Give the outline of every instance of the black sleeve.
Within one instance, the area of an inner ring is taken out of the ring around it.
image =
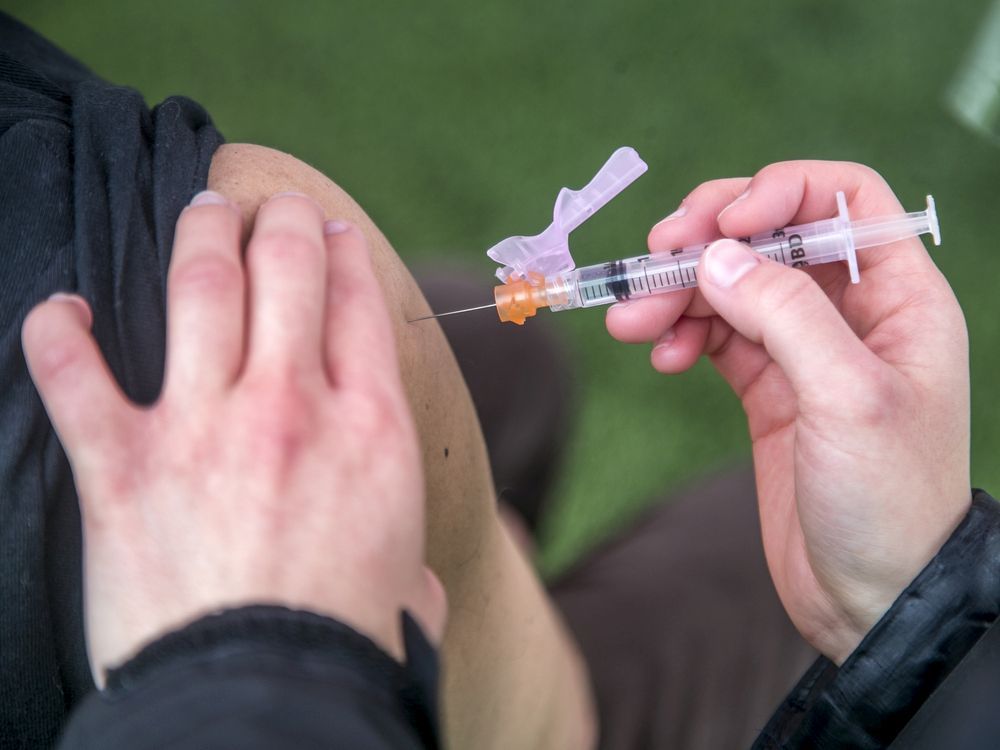
[[[59,750],[93,750],[99,748],[214,750],[274,750],[278,748],[380,750],[438,747],[436,696],[438,669],[436,655],[412,618],[403,613],[403,630],[408,662],[401,666],[367,638],[341,623],[315,614],[271,606],[252,606],[208,616],[151,644],[122,667],[110,673],[105,691],[91,695],[75,712],[58,746]]]
[[[1000,705],[1000,649],[996,646],[1000,630],[1000,504],[984,492],[976,490],[969,513],[935,557],[900,596],[840,668],[821,657],[788,696],[754,744],[755,750],[806,748],[848,748],[864,750],[889,747],[926,748],[917,727],[928,722],[921,709],[934,710],[937,725],[947,720],[941,712],[959,711],[973,722],[987,722],[998,729],[994,711],[970,711],[978,705]],[[955,720],[974,736],[981,737],[988,731],[994,740],[988,745],[972,745],[967,747],[1000,747],[1000,741],[984,723],[973,726]],[[947,747],[957,748],[957,735],[951,735]]]
[[[151,110],[139,92],[104,81],[37,33],[0,11],[0,426],[0,747],[51,748],[70,710],[94,689],[85,652],[79,507],[71,469],[31,379],[22,352],[20,329],[30,309],[58,290],[83,295],[93,311],[93,336],[122,390],[136,403],[153,403],[159,394],[163,375],[166,332],[166,279],[177,216],[193,196],[205,188],[212,157],[223,140],[204,108],[184,97],[171,97]]]

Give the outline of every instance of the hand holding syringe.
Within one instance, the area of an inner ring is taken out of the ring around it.
[[[558,267],[564,260],[548,229],[536,237],[512,237],[492,249],[491,258],[505,264],[500,280],[520,279],[500,287],[496,306],[511,319],[525,317],[544,304],[564,309],[646,296],[635,303],[614,305],[606,316],[609,333],[624,343],[652,343],[651,364],[662,373],[683,373],[705,354],[741,400],[752,443],[763,545],[775,587],[793,623],[810,643],[839,666],[957,527],[970,506],[968,345],[962,313],[947,282],[915,235],[927,233],[940,240],[932,201],[925,212],[906,215],[891,189],[877,173],[858,164],[806,161],[771,165],[753,177],[711,181],[691,191],[673,220],[659,223],[649,235],[650,256],[574,270],[573,265],[540,270],[536,283],[516,266],[534,258]],[[861,269],[866,283],[851,285],[845,272],[828,264],[845,260],[856,280]],[[651,418],[664,432],[684,430],[673,419]],[[667,278],[660,285],[647,281],[654,262]],[[788,267],[803,263],[828,263],[809,274]],[[721,235],[747,239],[757,252],[734,240],[704,241]],[[832,200],[843,190],[858,221],[850,223],[844,199]],[[858,269],[856,249],[892,242],[863,252]],[[532,257],[533,239],[545,253]],[[517,285],[524,291],[521,300],[509,291]],[[628,431],[628,414],[622,414],[621,431]],[[553,226],[560,228],[558,203]],[[686,288],[700,281],[696,295]],[[680,288],[678,295],[655,293]]]
[[[647,169],[645,164],[631,148],[618,149],[588,185],[576,191],[563,188],[556,202],[553,223],[536,237],[510,237],[487,251],[491,258],[505,265],[496,274],[505,283],[494,288],[494,304],[432,315],[417,320],[495,307],[501,321],[522,324],[544,306],[556,311],[599,306],[698,286],[696,268],[708,244],[703,243],[654,254],[617,260],[575,269],[568,247],[568,234]],[[927,210],[851,221],[843,192],[837,192],[838,217],[781,228],[740,238],[763,256],[794,268],[846,260],[853,283],[860,281],[856,251],[928,233],[940,245],[940,234],[932,196],[927,196]]]
[[[554,311],[599,306],[646,296],[690,288],[698,285],[696,270],[702,254],[709,244],[702,243],[665,252],[588,266],[545,278],[537,276],[507,282],[495,288],[495,305],[501,321],[521,324],[539,308],[548,307]],[[927,210],[850,222],[843,193],[837,193],[839,217],[757,234],[741,239],[763,256],[791,267],[802,267],[840,261],[848,262],[852,281],[859,281],[856,251],[930,233],[936,245],[940,244],[940,234],[933,198],[927,195]]]
[[[936,552],[967,511],[970,502],[968,345],[963,317],[952,290],[919,239],[911,238],[857,252],[862,283],[851,284],[845,262],[798,270],[766,260],[734,240],[717,241],[704,253],[698,266],[699,288],[610,307],[607,329],[619,341],[646,344],[652,367],[662,373],[682,373],[706,356],[740,400],[752,446],[762,534],[767,562],[783,605],[805,638],[835,663],[842,663],[869,629]],[[776,227],[826,221],[837,214],[834,196],[841,189],[849,196],[849,210],[862,228],[904,210],[881,176],[858,164],[806,161],[770,165],[752,177],[715,180],[691,190],[675,218],[657,225],[648,238],[654,257],[705,238],[758,236]],[[655,442],[655,430],[681,435],[688,425],[661,411],[647,415],[657,424],[642,437]],[[701,373],[680,381],[664,380],[661,387],[685,394]],[[615,385],[594,379],[597,389]],[[677,445],[673,437],[659,449]]]

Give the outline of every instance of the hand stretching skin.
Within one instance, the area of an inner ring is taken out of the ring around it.
[[[87,635],[90,661],[97,680],[155,638],[209,612],[250,603],[274,603],[330,615],[361,631],[398,659],[404,658],[398,615],[406,607],[433,641],[440,641],[445,613],[443,590],[423,564],[424,516],[421,456],[399,375],[390,323],[361,232],[341,222],[324,222],[321,208],[308,198],[291,194],[276,196],[260,208],[245,256],[241,260],[241,215],[217,193],[198,196],[179,218],[168,282],[168,352],[164,389],[156,405],[142,410],[122,396],[89,332],[90,313],[82,299],[60,294],[35,308],[24,322],[23,343],[30,371],[71,462],[81,503],[84,532]]]
[[[698,269],[699,291],[646,299],[608,310],[607,325],[612,335],[625,342],[655,342],[651,364],[663,373],[683,372],[705,352],[742,400],[752,440],[763,537],[769,568],[783,603],[800,632],[823,653],[840,664],[945,541],[970,506],[968,348],[964,319],[953,293],[918,239],[860,251],[861,284],[851,285],[844,264],[828,264],[802,271],[763,259],[733,240],[718,241],[707,251]],[[648,243],[653,252],[719,237],[738,237],[835,215],[835,191],[844,190],[853,219],[903,212],[899,202],[880,176],[866,167],[850,163],[790,162],[768,166],[751,179],[718,180],[701,185],[683,201],[684,211],[652,228]]]

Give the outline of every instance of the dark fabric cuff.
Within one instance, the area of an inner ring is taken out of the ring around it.
[[[367,694],[394,707],[393,714],[401,716],[421,741],[421,747],[438,747],[437,690],[439,669],[436,652],[408,612],[401,613],[407,662],[401,665],[378,647],[373,641],[341,622],[314,613],[267,605],[253,605],[206,616],[149,644],[124,665],[109,672],[105,690],[95,698],[113,710],[146,693],[156,693],[158,684],[181,684],[191,675],[252,673],[255,665],[280,663],[284,673],[291,671],[310,680],[351,681],[354,693]],[[336,712],[339,706],[331,705],[330,712]]]
[[[880,748],[888,746],[934,691],[1000,616],[1000,505],[984,491],[974,490],[970,511],[938,553],[896,601],[839,669],[825,658],[819,659],[791,692],[755,743],[754,748]]]

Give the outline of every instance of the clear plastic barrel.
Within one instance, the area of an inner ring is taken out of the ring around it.
[[[549,304],[552,310],[599,306],[644,296],[698,286],[697,265],[710,243],[679,248],[666,252],[623,259],[586,267],[549,279],[549,288],[557,287],[566,289],[564,304]],[[743,238],[756,251],[777,262],[794,267],[847,259],[844,234],[838,227],[838,220],[828,220],[801,227],[792,227]]]
[[[594,307],[665,292],[680,290],[697,286],[697,267],[700,259],[711,242],[581,268],[546,279],[546,293],[550,308],[555,311],[584,307]],[[936,244],[941,243],[933,201],[928,195],[928,210],[851,222],[836,218],[757,234],[739,239],[747,243],[757,252],[776,262],[796,268],[848,259],[853,250],[892,242],[930,232]]]

